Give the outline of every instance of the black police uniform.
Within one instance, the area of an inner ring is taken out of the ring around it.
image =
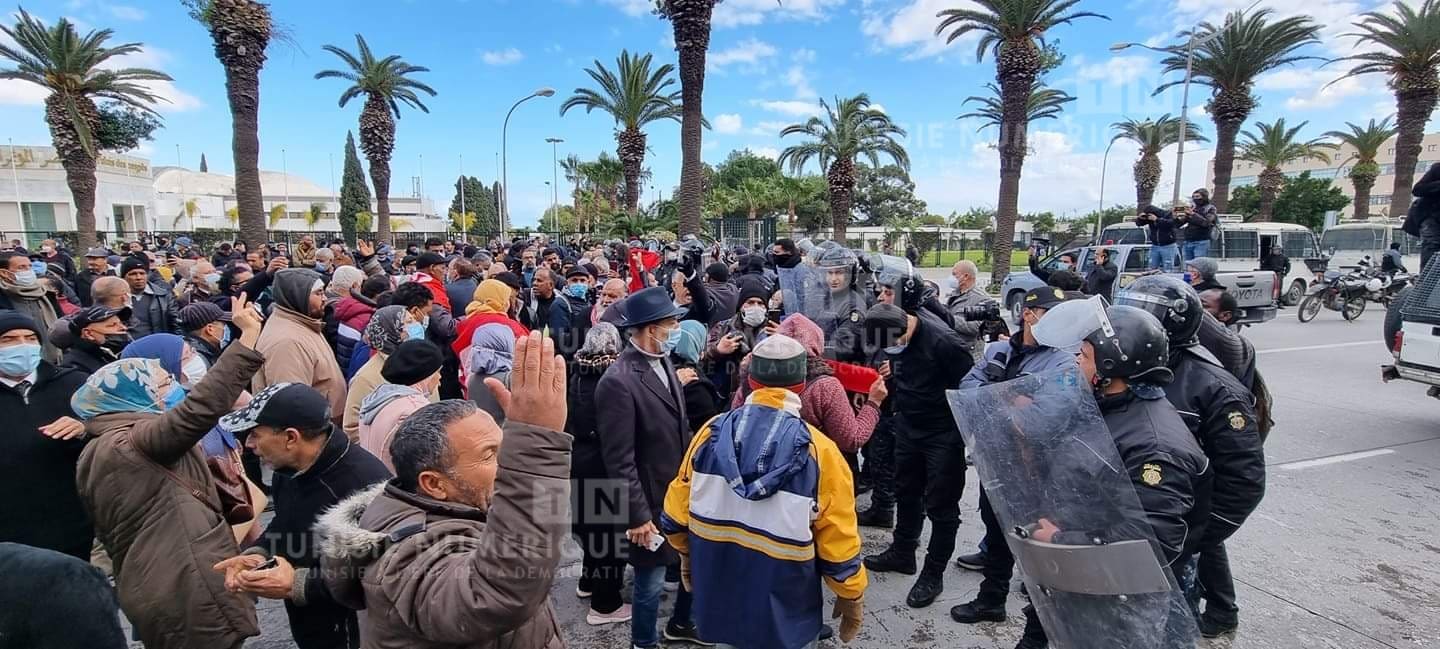
[[[1223,543],[1257,507],[1265,492],[1265,460],[1250,392],[1212,356],[1201,348],[1194,345],[1175,350],[1168,363],[1175,377],[1165,388],[1167,398],[1180,414],[1211,463],[1214,485],[1210,517],[1204,533],[1194,544],[1200,555],[1199,584],[1208,603],[1207,616],[1224,626],[1234,625],[1237,611],[1233,581]]]
[[[863,324],[865,312],[871,305],[859,291],[852,288],[839,293],[831,292],[827,297],[828,303],[823,313],[816,318],[816,323],[825,335],[826,347],[826,356],[845,362],[856,362],[866,359],[863,347],[864,337]]]

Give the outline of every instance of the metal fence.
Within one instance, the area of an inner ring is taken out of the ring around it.
[[[189,238],[195,246],[204,251],[212,251],[221,243],[238,241],[241,237],[237,229],[200,229],[191,231],[155,231],[120,238],[108,232],[98,233],[102,245],[114,247],[137,240],[149,245],[162,238],[171,243],[181,237]],[[403,249],[412,245],[423,246],[427,240],[460,241],[485,248],[493,242],[504,240],[500,232],[475,233],[439,232],[406,232],[391,232],[391,242],[395,247]],[[41,241],[48,239],[55,240],[60,248],[80,255],[77,231],[5,231],[0,236],[6,242],[19,241],[21,246],[30,249],[39,247]],[[529,240],[537,235],[543,235],[547,242],[558,242],[573,246],[588,242],[597,242],[606,238],[596,232],[518,230],[511,233],[511,239]],[[271,230],[267,232],[268,241],[293,247],[305,236],[313,237],[318,244],[346,240],[341,231]],[[375,241],[375,232],[359,232],[355,234],[359,240]]]

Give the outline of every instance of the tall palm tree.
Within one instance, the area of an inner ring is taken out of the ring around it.
[[[1038,82],[1032,89],[1026,101],[1025,120],[1027,124],[1042,119],[1055,119],[1063,110],[1064,104],[1075,101],[1075,97],[1069,95],[1061,90],[1049,88]],[[987,83],[985,87],[992,91],[992,96],[969,96],[962,104],[975,102],[981,105],[972,112],[957,116],[958,120],[971,119],[979,119],[983,121],[977,131],[992,127],[999,128],[1003,126],[1004,118],[999,88],[992,84]]]
[[[682,153],[681,181],[677,197],[680,205],[679,236],[701,233],[701,211],[706,189],[704,166],[701,156],[703,119],[702,100],[713,9],[720,0],[656,0],[656,14],[672,22],[673,38],[678,54],[682,101],[681,145]]]
[[[1259,123],[1255,125],[1259,132],[1245,131],[1241,136],[1238,151],[1240,160],[1256,163],[1263,166],[1257,182],[1260,198],[1259,210],[1255,221],[1268,222],[1272,218],[1275,199],[1287,178],[1281,171],[1282,166],[1295,161],[1314,160],[1329,162],[1330,158],[1327,152],[1338,147],[1319,138],[1301,141],[1297,133],[1309,123],[1303,122],[1289,129],[1284,119],[1279,117],[1273,124]]]
[[[1213,168],[1214,188],[1211,200],[1219,212],[1226,212],[1236,148],[1236,137],[1244,122],[1258,105],[1252,91],[1255,80],[1264,73],[1295,62],[1319,59],[1296,53],[1306,45],[1318,42],[1319,25],[1305,15],[1270,21],[1271,9],[1261,9],[1251,13],[1233,12],[1219,28],[1207,22],[1198,26],[1194,35],[1201,37],[1218,32],[1217,36],[1195,47],[1193,57],[1193,82],[1211,87],[1213,93],[1206,107],[1215,124],[1217,135]],[[1167,48],[1170,54],[1161,61],[1165,71],[1184,73],[1187,67],[1186,41]],[[1183,78],[1161,84],[1154,94],[1184,83]]]
[[[666,90],[675,83],[671,75],[675,67],[667,63],[651,69],[652,55],[633,56],[625,49],[616,60],[617,67],[613,72],[597,60],[587,72],[599,89],[577,88],[574,94],[560,106],[562,116],[572,108],[583,107],[587,113],[599,109],[610,114],[616,122],[617,153],[623,166],[625,179],[624,208],[633,211],[637,207],[640,190],[640,177],[645,155],[647,138],[642,128],[651,122],[667,119],[681,121],[680,92]]]
[[[1098,13],[1073,10],[1079,0],[973,0],[980,9],[950,9],[939,12],[940,22],[936,29],[937,36],[948,32],[947,44],[973,31],[982,34],[976,49],[977,60],[982,60],[988,51],[995,60],[1000,89],[1001,119],[998,147],[1001,167],[992,273],[992,283],[998,284],[1008,275],[1018,206],[1019,187],[1024,159],[1027,151],[1028,105],[1034,88],[1045,65],[1042,47],[1048,30],[1086,17],[1109,18]]]
[[[227,98],[232,120],[232,151],[234,162],[234,181],[239,219],[240,237],[250,249],[257,249],[266,244],[268,240],[259,168],[258,112],[259,104],[259,74],[266,60],[266,49],[271,38],[273,26],[268,6],[256,0],[184,0],[191,9],[191,15],[205,25],[212,36],[215,54],[225,71]]]
[[[566,177],[567,181],[573,184],[574,188],[572,192],[572,197],[574,201],[573,206],[578,216],[580,212],[579,200],[582,183],[585,179],[582,170],[583,163],[580,157],[575,154],[569,154],[566,159],[559,162],[560,166]]]
[[[608,201],[612,208],[619,206],[619,190],[621,183],[625,181],[625,170],[622,162],[603,152],[595,160],[582,165],[582,170],[591,190]]]
[[[15,26],[0,25],[0,29],[15,45],[0,44],[0,58],[14,65],[0,68],[0,79],[26,81],[50,91],[45,100],[45,117],[76,208],[75,217],[79,246],[84,249],[95,246],[97,239],[95,213],[97,152],[100,148],[97,135],[101,126],[101,117],[94,100],[105,99],[122,103],[154,115],[151,105],[160,100],[142,82],[172,79],[162,72],[143,68],[107,68],[103,66],[114,58],[143,51],[141,43],[105,44],[113,35],[112,29],[92,30],[81,36],[73,23],[63,17],[50,27],[21,9]]]
[[[906,136],[906,131],[897,125],[882,111],[872,108],[868,95],[863,93],[856,96],[842,99],[837,97],[833,108],[822,99],[820,103],[826,118],[812,117],[804,123],[791,125],[781,130],[781,137],[792,135],[809,136],[809,141],[787,147],[776,160],[781,165],[789,164],[793,172],[799,173],[808,161],[815,158],[827,177],[833,229],[832,239],[843,244],[846,240],[846,230],[851,211],[856,174],[855,161],[858,156],[865,156],[872,166],[880,167],[879,154],[885,154],[902,168],[909,169],[908,154],[896,138]]]
[[[1345,160],[1340,162],[1341,167],[1348,162],[1355,161],[1348,174],[1354,189],[1354,219],[1365,220],[1369,218],[1369,202],[1372,188],[1380,172],[1380,168],[1376,161],[1379,152],[1385,143],[1397,134],[1397,128],[1390,124],[1390,116],[1378,123],[1372,118],[1365,127],[1346,122],[1350,131],[1328,131],[1324,136],[1335,138],[1343,145],[1348,145],[1356,151]],[[1408,197],[1409,188],[1408,184],[1404,187]]]
[[[1440,1],[1425,0],[1417,10],[1402,2],[1395,2],[1393,15],[1377,12],[1365,13],[1355,25],[1358,31],[1347,35],[1357,39],[1357,45],[1377,47],[1373,50],[1338,59],[1358,62],[1346,76],[1375,73],[1386,74],[1396,99],[1398,136],[1394,160],[1394,182],[1390,205],[1390,215],[1404,215],[1411,201],[1411,189],[1427,123],[1440,98],[1440,21]],[[1366,206],[1357,200],[1357,213]]]
[[[1158,118],[1139,121],[1129,118],[1111,125],[1117,131],[1111,142],[1123,139],[1130,140],[1140,147],[1139,156],[1132,169],[1136,185],[1137,213],[1151,205],[1155,190],[1160,181],[1162,166],[1159,156],[1161,150],[1180,141],[1180,120],[1167,113]],[[1194,123],[1186,121],[1185,126],[1185,141],[1190,142],[1208,142],[1208,138],[1202,135]]]
[[[322,49],[333,53],[349,66],[349,70],[324,70],[315,75],[315,79],[338,78],[353,82],[339,97],[339,106],[343,107],[353,98],[365,94],[366,98],[359,120],[361,146],[370,162],[370,173],[375,192],[377,211],[377,239],[389,242],[391,233],[390,211],[388,193],[391,179],[390,160],[394,148],[396,124],[402,103],[425,112],[429,112],[416,91],[436,96],[436,90],[407,76],[415,73],[428,72],[428,68],[407,63],[398,54],[376,59],[362,35],[356,34],[358,56],[332,45],[325,45]]]

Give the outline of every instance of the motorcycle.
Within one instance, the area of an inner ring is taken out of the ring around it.
[[[1359,318],[1366,308],[1369,280],[1358,267],[1344,267],[1351,270],[1347,274],[1336,270],[1324,270],[1322,281],[1314,285],[1298,306],[1298,319],[1304,324],[1314,319],[1322,307],[1339,312],[1346,321],[1353,321]]]
[[[1360,263],[1360,272],[1366,279],[1366,296],[1367,300],[1388,306],[1401,290],[1409,286],[1414,280],[1408,272],[1398,271],[1389,274],[1372,265],[1368,255]]]

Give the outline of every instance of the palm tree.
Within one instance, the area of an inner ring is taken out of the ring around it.
[[[268,213],[268,226],[273,229],[278,226],[283,219],[287,216],[287,206],[284,203],[272,205]]]
[[[343,107],[353,98],[365,94],[366,98],[359,120],[361,146],[370,162],[370,173],[375,192],[377,211],[377,239],[389,242],[391,229],[388,193],[391,173],[389,163],[394,147],[396,124],[402,103],[425,112],[429,112],[416,91],[435,96],[437,92],[427,85],[406,76],[414,73],[427,72],[428,68],[407,63],[397,54],[379,59],[375,58],[363,37],[356,34],[358,56],[332,45],[325,45],[322,49],[333,53],[349,66],[349,71],[325,70],[315,74],[315,79],[340,78],[354,83],[339,97],[339,106]]]
[[[677,198],[680,205],[680,217],[677,235],[701,234],[701,210],[705,192],[704,164],[701,157],[703,117],[702,103],[706,66],[706,56],[710,40],[712,12],[719,0],[656,0],[656,13],[670,21],[673,28],[673,38],[678,54],[682,101],[681,146],[682,152],[681,180]]]
[[[594,161],[582,164],[582,172],[589,184],[591,190],[609,202],[612,207],[619,206],[619,189],[621,182],[625,180],[623,163],[603,152]]]
[[[1302,47],[1318,41],[1319,25],[1305,15],[1270,21],[1271,9],[1261,9],[1247,15],[1242,12],[1231,13],[1219,28],[1207,22],[1200,24],[1195,32],[1186,37],[1203,37],[1218,32],[1217,36],[1193,48],[1193,81],[1213,89],[1207,108],[1216,127],[1217,136],[1213,172],[1214,191],[1211,200],[1219,212],[1226,212],[1236,148],[1236,137],[1245,121],[1258,104],[1252,93],[1254,81],[1264,73],[1295,62],[1319,59],[1296,54]],[[1184,73],[1187,67],[1187,44],[1183,42],[1165,49],[1171,53],[1161,61],[1165,71]],[[1183,78],[1162,84],[1155,90],[1155,94],[1184,83]]]
[[[562,116],[572,108],[583,107],[587,113],[599,109],[610,114],[616,122],[617,153],[623,166],[625,181],[624,207],[628,210],[635,210],[639,199],[641,171],[643,167],[647,138],[642,128],[651,122],[667,119],[679,121],[681,117],[680,92],[665,90],[674,84],[672,64],[664,64],[652,70],[652,55],[633,56],[626,50],[622,50],[613,73],[597,60],[587,72],[599,89],[577,88],[574,94],[559,107]]]
[[[1410,193],[1427,123],[1440,98],[1440,9],[1438,0],[1425,0],[1418,11],[1402,2],[1396,1],[1393,16],[1376,11],[1364,14],[1355,25],[1358,31],[1347,35],[1357,39],[1359,46],[1378,46],[1374,50],[1337,59],[1358,62],[1345,76],[1376,73],[1386,74],[1396,99],[1398,140],[1395,146],[1394,179],[1390,207],[1390,215],[1404,215],[1411,201]],[[1367,209],[1357,196],[1356,211]]]
[[[1019,187],[1024,158],[1027,152],[1028,104],[1045,64],[1044,39],[1049,30],[1085,17],[1109,18],[1093,12],[1072,11],[1078,0],[974,0],[980,9],[953,9],[941,11],[938,16],[942,18],[936,30],[937,36],[948,31],[947,44],[973,31],[982,34],[976,49],[977,60],[982,60],[988,50],[995,59],[1000,90],[1001,118],[999,139],[1000,181],[991,283],[998,284],[1008,275],[1018,206]]]
[[[1380,168],[1376,161],[1377,154],[1384,144],[1397,134],[1397,128],[1390,124],[1391,117],[1387,117],[1378,124],[1372,118],[1367,126],[1363,127],[1347,122],[1350,131],[1328,131],[1324,136],[1338,139],[1341,144],[1349,146],[1355,150],[1346,160],[1340,162],[1340,167],[1351,161],[1355,162],[1348,174],[1354,189],[1354,218],[1358,220],[1368,220],[1371,190],[1380,172]],[[1407,183],[1406,190],[1408,196],[1409,188]]]
[[[1179,142],[1180,120],[1167,113],[1154,120],[1148,119],[1141,121],[1129,119],[1111,124],[1117,132],[1112,141],[1127,139],[1140,146],[1139,156],[1133,166],[1133,177],[1136,183],[1137,213],[1152,204],[1154,192],[1159,183],[1162,170],[1159,154],[1164,148]],[[1200,134],[1195,124],[1187,121],[1185,125],[1185,141],[1190,142],[1207,142],[1208,138]]]
[[[1247,131],[1241,134],[1242,140],[1239,144],[1239,159],[1261,165],[1262,170],[1258,177],[1260,203],[1256,221],[1267,222],[1272,218],[1275,199],[1287,179],[1280,168],[1286,164],[1297,161],[1314,160],[1329,162],[1330,158],[1326,151],[1337,147],[1318,138],[1305,141],[1297,139],[1298,132],[1309,123],[1303,122],[1289,129],[1283,118],[1278,118],[1273,124],[1257,123],[1258,133]]]
[[[579,156],[575,154],[569,154],[566,159],[559,162],[560,166],[566,177],[567,181],[574,185],[574,189],[572,193],[572,197],[574,201],[574,208],[578,216],[580,209],[579,205],[581,185],[585,179],[582,170],[583,163]]]
[[[234,183],[239,217],[240,237],[252,250],[261,248],[268,240],[259,171],[258,111],[259,103],[259,74],[266,60],[266,49],[271,38],[273,26],[268,6],[256,0],[183,0],[191,9],[191,15],[206,26],[212,37],[215,54],[225,71],[227,98],[232,119],[232,150],[234,161]]]
[[[81,37],[73,23],[61,17],[52,28],[21,9],[15,26],[0,25],[0,29],[15,45],[0,44],[0,58],[15,65],[0,68],[0,79],[26,81],[50,91],[45,100],[45,117],[76,208],[75,218],[79,246],[84,250],[96,245],[97,237],[94,207],[96,196],[96,161],[101,117],[94,100],[105,99],[122,103],[153,115],[151,105],[160,100],[142,82],[170,80],[163,72],[142,68],[106,68],[106,64],[116,57],[142,52],[141,43],[124,43],[110,47],[105,44],[113,35],[112,29],[92,30]]]
[[[313,232],[315,227],[322,218],[324,205],[320,203],[311,203],[308,210],[302,215],[309,229]]]
[[[858,156],[865,156],[872,166],[880,167],[879,156],[882,152],[902,168],[909,169],[908,154],[896,138],[906,136],[905,130],[893,123],[887,114],[871,107],[869,96],[863,93],[849,98],[836,98],[834,108],[821,99],[820,104],[826,118],[812,117],[804,123],[791,125],[780,131],[781,138],[794,134],[810,137],[809,141],[788,147],[778,157],[777,164],[789,164],[793,172],[799,173],[808,161],[815,158],[827,177],[833,229],[832,239],[843,244],[846,240],[846,230],[851,210],[855,180],[855,161]]]
[[[1063,110],[1064,104],[1075,101],[1075,97],[1069,95],[1063,91],[1046,87],[1041,83],[1037,83],[1032,89],[1026,101],[1025,120],[1027,124],[1043,119],[1056,119]],[[1002,128],[1004,119],[999,87],[987,83],[986,87],[992,91],[992,96],[969,96],[962,104],[975,102],[981,105],[972,112],[958,116],[957,119],[979,119],[983,121],[977,131],[992,127]]]

